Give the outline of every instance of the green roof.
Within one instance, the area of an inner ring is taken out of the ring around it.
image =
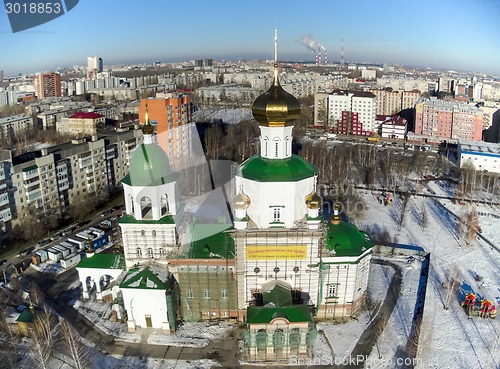
[[[175,222],[172,215],[167,215],[158,220],[137,220],[134,216],[130,214],[127,214],[123,216],[118,220],[118,223],[126,223],[147,224],[175,224]]]
[[[274,286],[262,292],[264,304],[272,302],[277,307],[282,307],[292,305],[292,300],[291,291],[290,287],[287,287],[277,282]]]
[[[25,308],[27,309],[23,310],[16,320],[16,322],[20,322],[31,323],[33,322],[34,316],[30,309],[29,308]]]
[[[77,264],[77,268],[85,268],[108,269],[124,269],[125,265],[124,256],[121,254],[105,254],[99,253],[87,258],[82,260]]]
[[[123,281],[120,285],[120,288],[152,289],[161,290],[167,290],[169,285],[168,277],[166,279],[166,266],[164,271],[165,273],[165,280],[164,282],[160,276],[159,278],[160,271],[155,272],[150,269],[150,267],[146,267],[142,269],[130,269]]]
[[[234,258],[234,253],[235,247],[234,240],[226,230],[232,229],[232,225],[216,223],[214,224],[194,224],[192,227],[192,241],[189,253],[190,258],[210,259],[215,258]]]
[[[24,172],[27,172],[38,169],[38,166],[37,165],[33,165],[28,167],[27,167],[21,170]]]
[[[358,256],[362,254],[367,250],[373,247],[374,245],[370,238],[365,232],[361,231],[354,225],[347,222],[342,221],[338,224],[329,224],[325,239],[325,245],[328,250],[335,251],[334,256]]]
[[[318,174],[317,170],[312,164],[308,163],[302,158],[296,155],[283,159],[270,159],[264,158],[259,155],[254,155],[241,165],[241,173],[244,178],[261,182],[293,182],[312,177]]]
[[[129,174],[122,179],[122,183],[133,186],[155,186],[172,182],[178,178],[178,173],[174,172],[171,170],[168,158],[164,150],[158,145],[154,143],[142,144],[133,151],[130,157],[130,161]]]
[[[290,323],[307,322],[312,322],[312,315],[309,309],[309,305],[304,304],[294,305],[283,307],[250,306],[247,309],[247,324],[257,324],[261,323],[264,324],[269,323],[276,318],[286,318]]]

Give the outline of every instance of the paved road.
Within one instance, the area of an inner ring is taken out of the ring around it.
[[[241,337],[241,332],[236,328],[226,334],[224,338],[210,343],[207,347],[201,348],[154,345],[148,344],[146,340],[136,343],[116,341],[115,337],[106,333],[72,307],[66,305],[64,300],[60,295],[65,292],[65,287],[72,283],[78,278],[76,270],[73,269],[61,275],[54,276],[36,271],[31,272],[27,275],[27,279],[35,280],[42,290],[46,292],[45,301],[56,314],[65,319],[78,331],[80,335],[88,340],[100,351],[115,355],[146,357],[174,360],[194,360],[211,358],[231,367],[237,366],[238,341]]]

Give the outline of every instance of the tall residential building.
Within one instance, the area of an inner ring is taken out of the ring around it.
[[[103,59],[97,56],[92,56],[94,57],[88,57],[87,60],[87,76],[90,78],[95,78],[97,74],[103,71]]]
[[[34,79],[36,97],[40,99],[51,97],[58,97],[62,96],[61,89],[61,76],[59,73],[51,72],[46,72],[42,73],[37,73]]]
[[[415,129],[415,133],[424,135],[441,137],[446,138],[476,140],[482,140],[483,120],[483,112],[478,108],[474,106],[455,102],[432,99],[419,102],[416,104]]]
[[[166,153],[173,167],[178,167],[182,158],[186,156],[190,151],[190,147],[192,126],[190,125],[192,113],[192,106],[190,98],[187,94],[177,93],[168,93],[159,98],[142,99],[139,108],[139,115],[140,123],[144,124],[145,115],[147,106],[149,118],[157,127],[157,137],[158,143]]]
[[[27,153],[12,158],[9,151],[0,152],[0,224],[11,220],[15,223],[22,220],[26,215],[35,213],[41,215],[68,213],[74,205],[82,201],[88,201],[89,196],[95,197],[104,196],[113,191],[120,185],[120,181],[128,172],[128,161],[132,150],[142,142],[142,133],[138,130],[131,130],[124,132],[107,134],[107,136],[76,139],[66,143]],[[9,194],[8,200],[5,193]]]
[[[417,90],[409,91],[394,91],[390,89],[372,89],[368,91],[372,93],[376,96],[376,115],[391,115],[396,114],[400,112],[405,109],[413,108],[420,97],[421,93]]]
[[[336,130],[339,122],[342,122],[343,116],[343,112],[356,113],[357,115],[357,122],[361,125],[362,131],[371,132],[374,130],[376,114],[376,96],[370,92],[342,90],[336,89],[328,97],[328,126]],[[343,117],[347,117],[345,113]]]
[[[2,70],[0,70],[0,82],[2,82],[4,78],[4,71]]]

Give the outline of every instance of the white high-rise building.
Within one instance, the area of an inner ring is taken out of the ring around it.
[[[353,113],[357,113],[359,122],[362,123],[362,130],[370,132],[374,130],[376,114],[376,99],[375,95],[369,92],[361,91],[335,90],[328,96],[328,125],[332,127],[336,126],[337,122],[342,120],[342,112],[346,111]]]
[[[103,59],[97,56],[92,56],[94,57],[88,57],[87,60],[87,72],[89,76],[97,77],[94,75],[103,71]]]

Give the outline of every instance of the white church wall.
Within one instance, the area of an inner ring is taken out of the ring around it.
[[[168,330],[168,321],[166,299],[164,290],[142,289],[128,288],[121,288],[125,309],[126,309],[130,328],[130,321],[137,327],[147,328],[147,323],[146,319],[149,315],[151,319],[152,328]]]

